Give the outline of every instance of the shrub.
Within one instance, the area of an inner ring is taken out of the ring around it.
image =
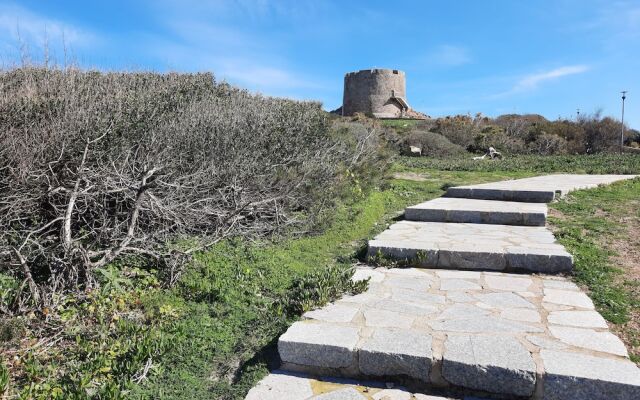
[[[403,141],[403,153],[410,154],[409,147],[414,146],[421,148],[422,155],[436,157],[447,157],[465,154],[466,152],[463,147],[453,143],[443,136],[437,133],[425,131],[414,131],[409,133]]]
[[[30,67],[0,71],[0,217],[0,260],[7,268],[7,273],[25,283],[18,305],[48,303],[51,292],[97,284],[95,271],[128,254],[145,257],[167,272],[167,283],[175,283],[181,266],[195,252],[229,235],[261,235],[301,224],[322,206],[329,205],[349,184],[368,181],[370,169],[377,169],[377,134],[359,135],[348,138],[331,134],[327,117],[318,103],[268,98],[215,82],[211,74],[110,73]]]

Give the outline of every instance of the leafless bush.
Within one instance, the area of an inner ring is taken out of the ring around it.
[[[343,140],[330,132],[326,115],[317,103],[260,97],[224,84],[216,84],[210,74],[105,73],[43,68],[20,68],[0,71],[0,266],[1,271],[22,281],[12,309],[31,304],[46,304],[52,301],[51,292],[95,286],[94,271],[125,255],[133,254],[153,260],[168,273],[168,283],[174,282],[189,256],[231,234],[259,235],[299,223],[301,212],[329,202],[339,189],[344,169],[354,170],[375,162],[369,153],[377,138],[375,132]]]
[[[582,114],[578,120],[578,124],[582,129],[584,133],[584,147],[586,153],[596,153],[616,150],[620,144],[620,136],[622,126],[620,122],[610,117],[602,117],[600,109],[592,114]]]

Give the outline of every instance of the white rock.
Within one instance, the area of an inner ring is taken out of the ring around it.
[[[552,311],[548,317],[548,322],[552,324],[570,326],[592,328],[609,328],[603,317],[597,311]]]
[[[627,360],[618,360],[575,353],[542,350],[540,354],[545,366],[544,391],[544,399],[585,400],[628,400],[640,398],[640,369],[633,363]]]
[[[554,280],[544,279],[543,282],[543,286],[546,288],[556,289],[569,290],[573,290],[577,291],[580,290],[576,284],[572,282],[565,280]]]
[[[543,301],[549,303],[578,307],[588,309],[595,309],[591,300],[586,294],[580,292],[545,288]]]
[[[470,335],[449,335],[445,343],[445,349],[443,355],[442,374],[444,378],[452,384],[468,388],[519,396],[529,396],[533,394],[536,380],[536,366],[531,355],[518,340],[512,337],[500,336]]]
[[[486,286],[493,289],[518,292],[521,291],[527,291],[532,284],[532,280],[529,278],[525,278],[509,276],[494,276],[486,275],[485,280]]]
[[[350,322],[358,312],[358,307],[341,304],[331,304],[322,308],[307,312],[303,316],[306,318],[329,322]]]
[[[478,290],[482,289],[480,285],[476,283],[470,281],[459,279],[442,279],[440,282],[440,290],[446,291],[453,290]]]
[[[295,322],[279,339],[278,348],[281,360],[286,363],[333,368],[339,368],[355,366],[356,346],[359,340],[359,329],[355,327],[308,321]]]
[[[369,327],[380,327],[403,328],[410,328],[415,318],[412,316],[400,314],[397,312],[369,308],[364,310],[365,325]]]
[[[352,278],[352,281],[358,281],[368,279],[370,279],[369,282],[381,282],[384,280],[385,274],[381,272],[368,268],[357,268]]]
[[[532,303],[520,296],[516,294],[507,292],[501,292],[497,293],[484,293],[476,294],[475,297],[484,303],[500,309],[519,308],[529,308],[534,309],[535,307]]]
[[[403,390],[395,389],[386,389],[372,395],[372,400],[411,400],[411,394]]]
[[[435,270],[436,274],[441,278],[450,279],[472,279],[479,280],[481,276],[481,273],[476,271],[468,271],[446,270]]]
[[[306,399],[313,395],[313,393],[310,382],[307,378],[279,371],[274,371],[256,384],[248,393],[244,400],[293,400]]]
[[[354,388],[345,388],[312,397],[310,400],[366,400],[368,399]]]
[[[549,329],[552,335],[565,343],[575,346],[589,349],[618,355],[627,357],[627,351],[621,340],[610,332],[597,332],[591,329],[587,329],[556,326],[551,325]]]
[[[541,322],[541,316],[537,311],[528,309],[516,308],[518,309],[506,309],[502,311],[500,317],[504,318],[517,321],[530,322],[535,322],[533,323]]]

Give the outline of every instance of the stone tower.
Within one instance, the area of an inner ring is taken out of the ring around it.
[[[379,118],[399,118],[406,117],[410,108],[406,100],[406,88],[405,75],[403,71],[387,69],[371,69],[347,73],[344,79],[344,87],[342,115],[348,116],[358,112]]]

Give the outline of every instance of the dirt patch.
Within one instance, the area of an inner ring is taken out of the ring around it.
[[[399,172],[393,174],[393,178],[395,179],[399,179],[415,181],[422,182],[429,180],[430,176],[427,174],[421,174],[413,172]]]
[[[603,244],[617,254],[611,257],[612,264],[619,268],[624,272],[617,277],[616,286],[623,286],[631,293],[631,297],[636,301],[640,301],[640,218],[633,216],[626,216],[618,219],[618,222],[624,230],[623,234],[607,240]],[[633,305],[630,309],[630,319],[626,324],[612,327],[625,343],[631,353],[640,358],[640,307]],[[630,209],[636,209],[638,205],[630,205]]]

